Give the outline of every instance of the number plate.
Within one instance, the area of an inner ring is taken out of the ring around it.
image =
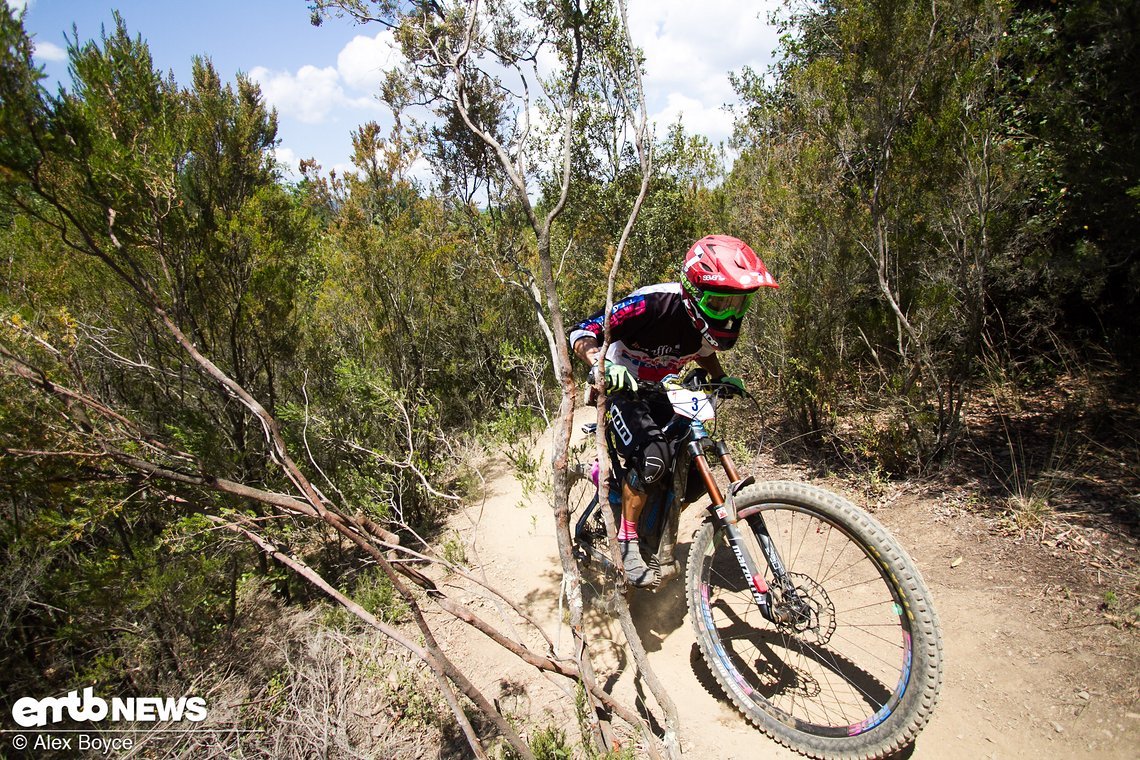
[[[684,417],[704,422],[715,418],[715,411],[714,398],[711,394],[701,391],[694,391],[686,389],[668,390],[668,397],[676,413]]]

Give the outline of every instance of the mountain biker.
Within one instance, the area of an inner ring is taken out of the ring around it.
[[[607,396],[607,425],[627,471],[621,486],[622,516],[618,537],[626,576],[631,584],[640,588],[652,584],[653,576],[641,557],[636,523],[652,492],[666,484],[671,471],[671,452],[662,429],[674,415],[668,400],[656,395],[645,400],[635,395],[638,381],[659,381],[694,360],[709,376],[744,391],[743,379],[726,375],[715,352],[732,348],[739,337],[742,321],[756,291],[763,287],[779,287],[749,245],[732,236],[710,235],[698,240],[684,256],[680,281],[642,287],[615,304],[610,314],[611,343],[603,362],[600,356],[604,332],[602,310],[575,326],[568,337],[576,355],[590,367],[603,371]]]

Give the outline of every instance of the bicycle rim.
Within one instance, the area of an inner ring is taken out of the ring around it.
[[[708,524],[702,529],[709,534],[694,542],[691,599],[701,644],[721,684],[741,709],[775,736],[794,744],[799,740],[794,731],[826,739],[847,739],[866,733],[887,721],[903,700],[910,684],[914,654],[912,623],[905,611],[904,591],[880,557],[884,551],[835,516],[808,506],[772,502],[756,505],[786,569],[789,582],[782,590],[785,599],[774,604],[775,611],[789,614],[782,625],[764,619],[723,532]],[[781,586],[769,568],[764,577],[774,590]]]

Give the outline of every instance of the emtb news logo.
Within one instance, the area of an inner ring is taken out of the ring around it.
[[[12,709],[12,716],[16,723],[25,728],[37,728],[56,723],[68,718],[77,722],[98,722],[103,720],[144,722],[201,721],[207,717],[206,701],[201,697],[162,698],[152,697],[112,698],[108,700],[94,695],[93,688],[89,687],[80,692],[72,691],[63,697],[51,697],[39,699],[24,697],[17,700]]]

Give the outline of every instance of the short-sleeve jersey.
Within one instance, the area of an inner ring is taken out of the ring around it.
[[[716,353],[695,327],[685,308],[680,283],[666,283],[641,288],[614,304],[610,319],[611,343],[607,355],[608,360],[627,367],[639,380],[658,381],[669,374],[678,372],[685,364],[699,356],[709,356]],[[603,341],[603,312],[599,311],[573,328],[569,337],[571,346],[584,337],[594,337],[600,345]]]

